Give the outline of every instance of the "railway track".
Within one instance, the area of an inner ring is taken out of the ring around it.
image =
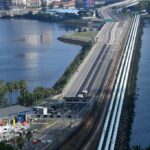
[[[110,104],[108,113],[106,119],[101,136],[99,143],[98,150],[104,149],[105,150],[109,150],[107,149],[114,150],[115,146],[115,142],[116,140],[119,123],[121,113],[122,109],[123,102],[127,84],[130,67],[132,59],[132,56],[134,48],[134,42],[135,44],[137,29],[138,31],[139,16],[135,15],[132,25],[132,26],[128,40],[123,58],[118,75],[114,90],[113,91],[113,95],[111,99],[111,104]]]

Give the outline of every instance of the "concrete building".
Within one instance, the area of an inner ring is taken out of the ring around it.
[[[76,7],[79,8],[94,8],[95,6],[95,0],[76,0]]]
[[[40,7],[41,5],[41,0],[26,0],[26,6],[29,7]]]
[[[14,6],[25,6],[26,4],[26,0],[11,0],[11,5]]]
[[[8,132],[5,130],[10,130],[18,126],[21,126],[24,122],[28,123],[30,122],[32,109],[30,108],[18,105],[13,105],[15,106],[11,106],[3,108],[0,109],[0,132],[6,132],[4,131]]]
[[[0,0],[0,10],[7,10],[11,8],[18,8],[26,6],[29,7],[40,7],[41,5],[41,0]]]
[[[61,2],[63,0],[41,0],[41,4],[42,3],[47,6],[48,6],[54,3]]]
[[[9,0],[0,0],[0,10],[5,10],[9,9],[9,7],[11,3],[11,1]]]

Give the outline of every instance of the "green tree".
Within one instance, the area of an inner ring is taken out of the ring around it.
[[[150,150],[150,146],[149,146],[144,150]]]
[[[150,10],[150,1],[146,0],[142,1],[138,2],[140,3],[134,8],[139,11],[146,10],[149,14]]]
[[[19,137],[17,137],[16,141],[20,150],[22,150],[23,147],[25,143],[25,140],[21,134]]]
[[[0,80],[0,104],[3,102],[4,98],[4,94],[5,92],[4,91],[5,85],[3,80]]]
[[[0,142],[0,150],[16,150],[9,144],[7,144],[3,142]]]
[[[45,90],[44,87],[39,87],[41,86],[37,87],[36,87],[33,92],[34,92],[35,96],[36,103],[37,105],[38,100],[45,98],[44,97]]]
[[[12,103],[12,98],[13,88],[13,84],[11,82],[7,82],[6,85],[6,90],[8,91],[9,95],[9,101],[11,105]]]
[[[55,94],[55,90],[54,90],[51,88],[46,88],[44,91],[44,98],[46,98],[50,97]]]
[[[22,96],[18,97],[18,100],[20,105],[29,106],[33,105],[33,103],[35,99],[35,98],[34,94],[27,91],[25,91],[25,95],[23,98]]]
[[[29,129],[26,134],[26,139],[29,141],[32,137],[33,136],[31,131]]]
[[[16,81],[11,82],[13,83],[13,88],[17,94],[17,102],[15,103],[18,103],[18,99],[20,87],[20,82]]]
[[[25,95],[26,91],[27,91],[28,85],[28,81],[26,80],[21,80],[19,84],[20,89],[20,93],[23,97],[24,99]]]
[[[140,145],[135,145],[137,146],[133,146],[133,150],[143,150]]]
[[[31,131],[29,129],[26,134],[26,139],[28,140],[28,144],[29,148],[28,146],[29,150],[30,150],[30,141],[32,137],[33,136]]]

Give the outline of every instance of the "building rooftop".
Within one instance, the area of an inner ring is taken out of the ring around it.
[[[3,117],[5,117],[16,114],[23,112],[28,112],[32,110],[31,108],[22,106],[20,105],[15,105],[11,106],[2,108],[0,108],[0,118]]]
[[[80,11],[77,9],[63,9],[59,8],[56,8],[52,9],[47,9],[47,11],[61,13],[72,13],[76,14]]]

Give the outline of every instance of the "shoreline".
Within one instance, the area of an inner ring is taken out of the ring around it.
[[[64,36],[63,36],[56,38],[60,41],[65,43],[78,45],[83,46],[89,42],[87,41],[81,40],[77,38],[76,39],[74,38],[68,37],[68,38]]]
[[[125,97],[120,121],[119,126],[117,138],[116,143],[116,150],[122,150],[131,149],[130,144],[130,138],[132,129],[132,125],[134,118],[135,112],[134,112],[136,96],[137,79],[137,75],[138,71],[139,63],[141,52],[142,39],[143,31],[144,24],[143,21],[145,18],[146,17],[141,17],[141,21],[140,22],[137,36],[136,41],[134,48],[134,53],[131,67],[129,76],[127,88]]]
[[[96,36],[98,32],[99,31],[84,31],[80,32],[74,32],[70,34],[66,34],[57,38],[59,40],[66,43],[76,44],[77,45],[83,46],[89,43],[94,43],[96,40]]]

